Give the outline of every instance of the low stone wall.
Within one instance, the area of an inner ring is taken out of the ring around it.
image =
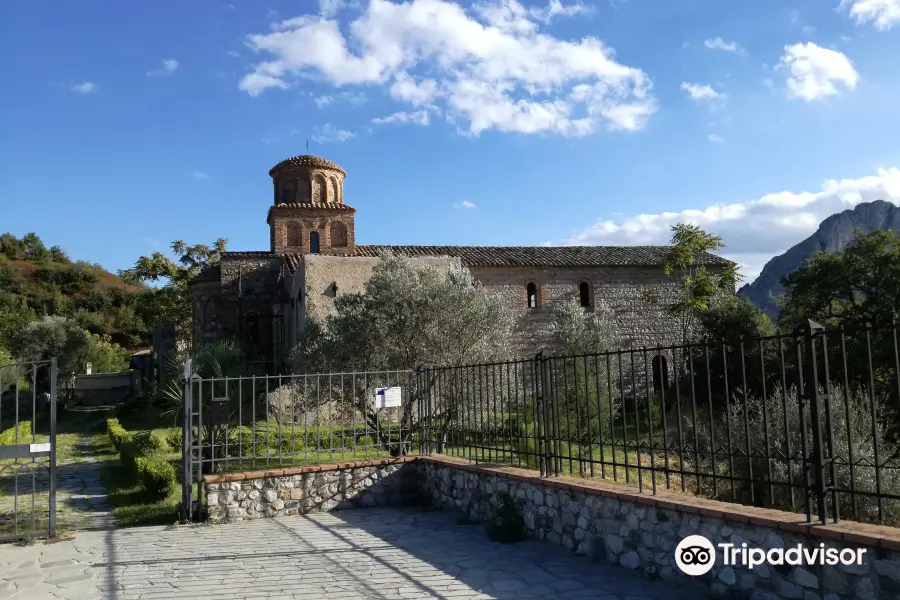
[[[531,537],[562,545],[572,551],[640,573],[647,577],[694,584],[718,597],[751,598],[755,600],[795,599],[810,600],[851,600],[900,599],[900,529],[847,522],[828,526],[809,525],[801,515],[669,494],[653,496],[639,493],[636,489],[563,477],[542,480],[535,472],[511,468],[478,466],[445,457],[428,457],[419,464],[423,486],[437,506],[459,511],[474,520],[485,521],[492,519],[504,493],[521,502],[527,532]],[[866,548],[864,566],[798,566],[766,567],[725,566],[720,557],[712,571],[696,578],[682,574],[675,565],[674,550],[680,541],[690,535],[703,535],[714,544],[731,543],[737,547],[784,548],[801,544],[808,548]]]
[[[417,465],[410,464],[415,457],[307,467],[301,467],[222,475],[204,476],[207,517],[213,523],[353,508],[416,503],[420,493]]]
[[[666,493],[651,495],[622,485],[563,477],[543,479],[536,472],[513,468],[478,465],[450,457],[425,456],[204,477],[209,521],[218,522],[372,506],[426,504],[463,513],[470,519],[486,522],[493,519],[505,494],[520,503],[527,535],[652,578],[696,585],[699,597],[748,598],[752,600],[900,600],[900,529],[848,522],[824,526],[807,523],[802,515]],[[714,544],[731,543],[736,548],[786,549],[801,544],[807,549],[865,550],[863,565],[748,566],[723,564],[718,548],[716,565],[705,575],[690,578],[675,566],[675,547],[688,535],[702,535]]]

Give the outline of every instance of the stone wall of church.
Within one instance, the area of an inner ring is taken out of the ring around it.
[[[379,258],[331,256],[323,255],[305,255],[301,273],[304,281],[306,310],[304,312],[306,317],[322,322],[333,310],[335,298],[339,295],[364,291],[366,282],[370,279],[374,267],[380,260]],[[449,269],[452,264],[459,265],[459,259],[446,257],[418,257],[410,260],[418,264],[429,264],[442,269]]]
[[[579,298],[579,284],[583,281],[590,284],[593,302],[604,302],[615,311],[623,348],[638,348],[679,343],[678,325],[659,307],[647,302],[641,289],[646,287],[656,294],[663,295],[675,289],[673,279],[665,275],[662,268],[650,268],[600,267],[583,269],[559,268],[476,267],[472,269],[473,275],[488,289],[504,298],[510,307],[520,315],[513,344],[521,356],[530,357],[542,349],[551,354],[555,351],[551,334],[552,304],[564,296]],[[526,287],[529,282],[535,283],[537,290],[538,304],[536,308],[528,308]]]

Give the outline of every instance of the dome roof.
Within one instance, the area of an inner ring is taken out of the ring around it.
[[[318,168],[336,171],[346,176],[346,172],[341,167],[335,163],[326,159],[316,156],[307,154],[292,157],[284,160],[275,165],[269,172],[270,177],[277,171],[288,168],[301,166],[306,167]]]

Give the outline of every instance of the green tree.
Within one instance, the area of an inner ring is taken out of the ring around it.
[[[14,357],[22,361],[35,361],[57,358],[60,376],[70,373],[83,373],[87,362],[92,362],[93,372],[117,372],[127,368],[129,355],[124,349],[110,341],[108,337],[95,335],[81,329],[75,321],[61,316],[47,316],[42,319],[26,325],[13,340],[12,349]]]
[[[375,267],[363,293],[346,294],[337,298],[334,312],[323,324],[313,324],[307,328],[293,355],[298,370],[306,372],[335,372],[405,370],[427,365],[446,367],[501,361],[511,356],[510,339],[516,317],[501,298],[491,294],[475,280],[469,270],[461,267],[444,269],[385,254]],[[446,432],[464,407],[482,411],[480,426],[495,427],[513,408],[505,405],[508,399],[501,389],[492,404],[500,411],[487,412],[487,403],[475,404],[474,397],[487,398],[487,391],[449,376],[436,386],[437,371],[429,371],[431,378],[408,385],[402,411],[393,423],[394,436],[370,401],[375,378],[355,378],[356,390],[341,389],[341,393],[354,395],[354,408],[371,430],[379,432],[377,441],[394,454],[406,452],[411,434],[417,429],[415,407],[419,398],[432,391],[432,422],[441,445],[445,442]],[[296,410],[291,408],[290,413],[300,414],[314,409],[319,398],[332,398],[332,393],[305,397],[302,391],[296,390]]]
[[[832,326],[842,325],[848,328],[858,328],[868,325],[879,328],[890,324],[900,310],[900,233],[890,230],[879,230],[869,233],[856,232],[856,242],[838,254],[818,251],[797,270],[781,280],[787,291],[778,324],[785,330],[791,330],[806,319],[811,319],[823,325]]]
[[[663,266],[666,274],[676,279],[671,294],[659,294],[644,290],[645,299],[654,304],[663,305],[668,313],[678,324],[682,341],[686,343],[693,342],[697,336],[703,334],[698,318],[709,309],[715,298],[724,294],[733,294],[735,287],[741,278],[735,265],[730,264],[720,269],[712,270],[705,265],[703,259],[708,254],[722,250],[725,246],[721,237],[708,233],[696,225],[682,223],[673,226],[670,247],[665,256]]]
[[[191,335],[192,302],[189,284],[191,280],[208,267],[218,264],[221,253],[226,250],[227,240],[219,237],[212,246],[199,244],[190,246],[180,239],[172,243],[173,259],[159,252],[154,253],[150,256],[141,256],[132,268],[120,272],[120,276],[135,282],[164,282],[161,287],[149,289],[143,293],[144,298],[142,302],[146,314],[160,320],[171,322],[175,327],[177,337],[189,342]]]

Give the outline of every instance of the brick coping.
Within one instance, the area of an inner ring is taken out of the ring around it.
[[[289,476],[319,472],[324,472],[347,469],[382,466],[394,464],[402,464],[416,461],[421,458],[417,456],[408,456],[403,457],[356,461],[340,463],[270,469],[248,472],[217,475],[204,475],[203,484],[242,481],[274,477]]]
[[[465,459],[441,455],[414,456],[266,470],[243,473],[204,476],[203,483],[220,483],[330,471],[401,464],[419,461],[485,475],[504,477],[540,486],[634,502],[643,505],[759,526],[852,544],[872,546],[900,552],[900,528],[847,521],[826,525],[807,522],[805,515],[773,509],[749,506],[697,497],[678,495],[658,488],[656,495],[621,484],[588,480],[564,476],[543,479],[538,472],[514,467],[473,463]]]

